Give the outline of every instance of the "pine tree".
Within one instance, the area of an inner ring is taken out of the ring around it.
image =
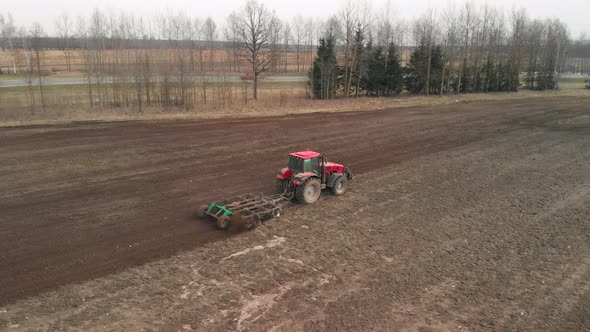
[[[351,76],[352,82],[351,90],[354,85],[354,92],[356,97],[358,97],[361,90],[365,89],[366,78],[367,74],[367,54],[370,50],[372,46],[372,41],[371,39],[365,47],[364,42],[364,35],[363,31],[359,25],[355,32],[355,44]],[[353,92],[351,91],[345,91],[347,95]]]
[[[411,93],[417,94],[422,92],[425,86],[426,75],[427,61],[428,57],[427,53],[427,49],[425,45],[420,45],[410,56],[410,60],[405,69],[406,73],[405,78],[405,85],[407,90]]]
[[[387,59],[385,65],[385,71],[386,75],[385,79],[386,83],[386,95],[397,95],[402,91],[403,87],[403,70],[401,66],[400,61],[399,55],[397,51],[397,48],[394,43],[390,43],[388,49],[387,55]]]
[[[387,87],[385,67],[385,59],[383,49],[381,46],[368,48],[367,75],[365,86],[368,95],[373,96],[379,96],[384,95]]]
[[[386,51],[382,46],[373,47],[371,40],[365,49],[366,59],[366,73],[362,78],[360,85],[362,89],[366,91],[366,95],[371,96],[386,96],[399,94],[403,88],[403,72],[395,44],[390,44]]]
[[[405,86],[408,91],[416,94],[425,92],[427,75],[429,62],[429,50],[427,46],[422,43],[411,55],[410,60],[406,68]],[[430,73],[429,90],[429,94],[436,94],[440,93],[442,75],[443,59],[443,54],[440,46],[435,46],[431,51]]]
[[[317,55],[315,59],[308,75],[309,79],[309,83],[314,98],[321,99],[329,99],[335,96],[338,83],[338,73],[339,69],[336,62],[335,41],[333,36],[329,36],[326,38],[320,38],[319,45],[317,51]]]

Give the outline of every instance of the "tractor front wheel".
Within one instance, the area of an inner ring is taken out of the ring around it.
[[[320,181],[316,178],[310,178],[301,185],[296,189],[296,198],[300,203],[305,204],[311,204],[315,202],[319,199],[321,192],[321,185]]]
[[[344,194],[347,191],[348,185],[347,177],[344,175],[340,175],[336,180],[331,188],[332,193],[337,196]]]
[[[219,229],[225,229],[229,227],[230,223],[230,216],[225,215],[221,215],[216,221],[216,224]]]

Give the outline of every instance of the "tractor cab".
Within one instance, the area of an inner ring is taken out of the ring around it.
[[[293,197],[302,203],[313,203],[318,199],[322,189],[330,188],[334,194],[339,195],[343,194],[348,187],[348,180],[352,180],[352,173],[346,168],[340,164],[328,162],[326,156],[314,151],[302,151],[289,154],[289,161],[288,166],[278,171],[276,181],[277,191],[288,197]]]
[[[312,151],[303,151],[303,152],[290,153],[288,168],[293,174],[305,173],[312,172],[319,175],[320,173],[320,162],[322,161],[322,157],[319,153]]]

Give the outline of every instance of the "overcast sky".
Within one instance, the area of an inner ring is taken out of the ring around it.
[[[65,10],[72,16],[88,15],[94,7],[117,12],[122,10],[144,16],[150,16],[167,9],[175,12],[181,10],[190,16],[213,17],[219,25],[222,25],[227,15],[232,11],[240,7],[246,0],[94,0],[2,0],[5,5],[0,7],[1,12],[11,11],[17,25],[25,25],[29,27],[33,22],[37,21],[41,23],[47,33],[54,34],[54,19]],[[471,0],[475,4],[489,3],[495,6],[510,9],[514,7],[525,7],[532,17],[540,17],[559,18],[568,25],[572,37],[576,38],[583,32],[590,32],[590,0],[497,0],[491,1]],[[342,4],[344,0],[262,0],[265,4],[282,18],[290,18],[299,14],[303,16],[327,17],[335,13]],[[399,18],[410,19],[415,17],[428,7],[437,8],[443,8],[451,3],[462,4],[462,1],[409,0],[401,1],[390,0],[392,6]],[[368,0],[374,10],[382,9],[387,0]]]

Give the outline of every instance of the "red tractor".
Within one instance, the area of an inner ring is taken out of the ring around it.
[[[276,179],[277,191],[287,197],[294,198],[301,203],[306,204],[310,204],[315,202],[319,199],[322,189],[329,188],[336,195],[341,195],[345,193],[348,188],[348,180],[352,180],[353,176],[349,169],[340,164],[329,162],[325,156],[317,152],[311,151],[303,151],[299,152],[291,153],[288,167],[281,169],[278,174]]]

